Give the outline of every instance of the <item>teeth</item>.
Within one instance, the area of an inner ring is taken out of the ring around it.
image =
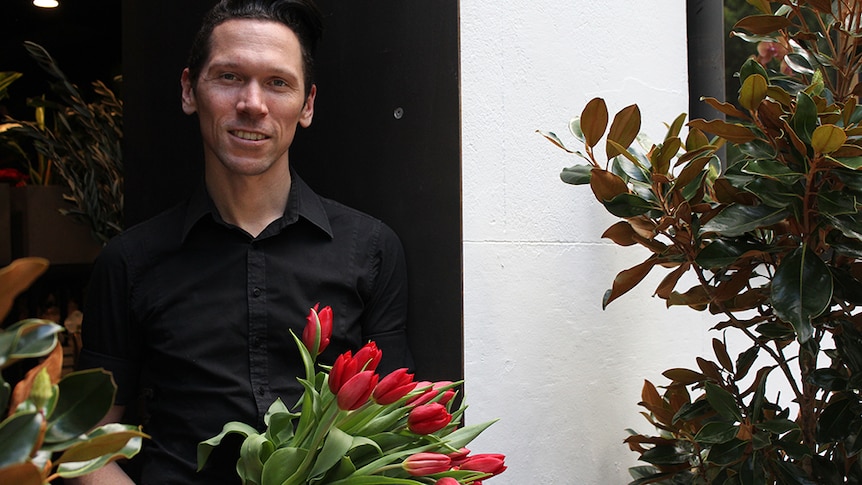
[[[257,141],[266,138],[266,136],[262,134],[258,133],[249,132],[243,131],[233,131],[234,135],[240,138],[253,141]]]

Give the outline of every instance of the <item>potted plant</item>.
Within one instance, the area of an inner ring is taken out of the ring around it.
[[[862,61],[862,2],[855,0],[795,2],[750,1],[761,13],[738,21],[735,34],[752,43],[772,42],[781,65],[772,70],[750,58],[740,69],[738,106],[713,99],[703,99],[729,120],[691,120],[683,137],[684,114],[672,121],[662,142],[638,147],[641,114],[636,104],[623,109],[610,121],[604,100],[594,98],[570,125],[573,135],[584,144],[583,152],[569,150],[587,161],[561,171],[564,183],[589,186],[601,205],[620,220],[602,234],[619,245],[645,247],[650,255],[641,263],[619,273],[602,301],[606,306],[636,286],[655,268],[669,270],[654,292],[669,305],[681,305],[720,316],[712,343],[714,356],[697,358],[696,366],[668,369],[663,387],[645,381],[641,404],[657,434],[633,434],[625,440],[647,465],[630,470],[637,483],[841,484],[862,482],[862,313],[862,156],[862,112],[857,81]],[[727,334],[734,334],[749,343],[739,352],[731,352]],[[789,392],[772,399],[767,390],[783,379]],[[729,157],[724,168],[715,152],[727,144]],[[543,133],[558,146],[568,150],[555,134]],[[596,153],[603,138],[607,164]]]
[[[110,374],[100,369],[74,372],[60,378],[62,366],[62,349],[57,340],[61,327],[49,321],[28,318],[0,331],[0,371],[23,359],[43,358],[13,389],[0,375],[0,482],[21,485],[39,485],[65,477],[77,477],[91,472],[114,460],[132,457],[139,451],[144,434],[136,427],[111,423],[93,429],[105,416],[113,403],[115,388]],[[0,270],[0,318],[4,318],[12,306],[15,297],[29,286],[48,266],[48,261],[41,258],[26,258],[16,260]]]
[[[43,70],[53,78],[50,95],[28,101],[36,112],[35,121],[8,119],[0,126],[0,139],[19,154],[29,168],[29,187],[49,187],[41,190],[22,189],[18,195],[13,194],[17,212],[21,214],[23,248],[18,254],[45,255],[42,246],[28,241],[43,235],[39,240],[47,244],[61,238],[64,246],[52,260],[56,263],[92,261],[102,244],[121,231],[123,223],[123,181],[121,143],[122,135],[122,102],[100,80],[93,83],[94,102],[87,102],[77,87],[70,82],[47,51],[36,43],[25,42],[25,48]],[[74,225],[63,229],[62,238],[45,235],[46,228],[64,222],[53,214],[58,211],[84,224],[92,235],[76,247],[70,247],[68,234],[77,232]],[[43,218],[55,216],[54,224],[46,225]],[[36,220],[36,228],[28,229],[27,220]],[[52,198],[58,202],[51,207],[45,198]]]

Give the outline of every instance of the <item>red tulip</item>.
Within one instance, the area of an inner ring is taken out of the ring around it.
[[[333,314],[330,306],[327,306],[318,312],[319,302],[309,312],[307,316],[307,322],[302,334],[302,340],[305,346],[314,357],[323,352],[330,342],[332,331]]]
[[[357,367],[357,371],[370,370],[375,370],[382,357],[382,352],[377,347],[375,342],[371,341],[361,348],[354,357]]]
[[[350,378],[339,390],[336,397],[338,407],[343,410],[353,410],[357,409],[367,402],[378,382],[378,375],[372,371],[363,371]]]
[[[411,410],[408,416],[408,429],[413,433],[422,435],[434,433],[444,428],[451,421],[452,417],[441,403],[431,403],[418,406]]]
[[[460,464],[459,468],[462,470],[466,470],[475,471],[497,475],[501,473],[507,469],[504,462],[505,455],[499,454],[478,454],[469,457]]]
[[[418,385],[413,381],[413,374],[407,373],[407,368],[400,368],[385,376],[378,384],[373,393],[373,397],[376,403],[382,405],[392,404],[405,396]]]
[[[466,448],[462,448],[458,451],[447,454],[451,461],[452,467],[458,466],[469,456],[470,450]]]
[[[445,405],[455,397],[456,393],[452,388],[442,392],[438,389],[451,385],[452,381],[440,381],[433,383],[425,381],[418,383],[416,387],[421,389],[430,385],[433,387],[432,388],[423,393],[413,397],[407,402],[407,406],[419,406],[430,402],[440,395],[440,398],[435,401]]]
[[[402,466],[411,476],[422,476],[449,471],[451,462],[450,458],[446,455],[438,453],[422,452],[410,456],[402,462]]]
[[[451,477],[444,477],[437,480],[434,485],[460,485],[460,482],[459,482],[455,479]],[[475,484],[478,482],[472,482]]]
[[[339,355],[339,356],[335,361],[330,371],[328,382],[331,390],[333,394],[337,394],[341,388],[351,377],[355,376],[357,372],[356,368],[356,364],[353,358],[351,350]]]

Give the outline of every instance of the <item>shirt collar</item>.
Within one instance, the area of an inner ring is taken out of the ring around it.
[[[282,217],[273,223],[275,232],[279,232],[286,227],[296,222],[301,218],[309,221],[332,238],[333,234],[328,216],[325,209],[322,198],[317,194],[291,169],[291,186],[285,211]],[[206,189],[205,185],[202,181],[197,187],[188,202],[182,235],[183,242],[192,229],[200,220],[209,215],[216,221],[221,222],[222,220],[213,202]],[[271,232],[267,230],[264,234]]]

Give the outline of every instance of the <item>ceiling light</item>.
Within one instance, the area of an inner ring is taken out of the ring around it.
[[[58,0],[33,0],[33,5],[44,8],[55,8],[59,6]]]

